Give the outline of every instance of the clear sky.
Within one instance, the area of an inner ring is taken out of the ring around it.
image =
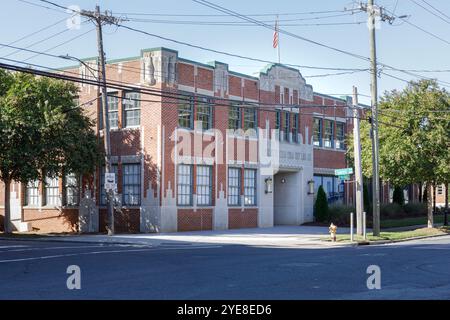
[[[118,15],[148,20],[144,22],[129,21],[124,24],[163,36],[210,48],[271,61],[277,61],[277,52],[272,46],[273,31],[258,26],[222,25],[174,24],[173,20],[192,21],[196,23],[215,22],[243,22],[237,18],[224,16],[162,16],[162,14],[181,15],[216,15],[221,13],[189,0],[167,1],[121,0],[98,1],[88,0],[53,0],[64,6],[77,5],[83,9],[92,10],[98,2],[102,10],[110,10]],[[441,38],[440,40],[398,19],[393,24],[383,23],[377,31],[377,45],[379,61],[401,69],[450,69],[449,53],[450,41],[450,0],[378,0],[377,4],[382,5],[397,15],[410,15],[407,21],[424,29]],[[347,0],[278,0],[274,1],[250,0],[210,0],[215,3],[243,14],[272,14],[253,18],[272,22],[278,12],[282,29],[306,38],[363,56],[369,57],[369,41],[365,13],[324,13],[304,14],[310,12],[343,10],[355,4]],[[54,26],[15,43],[16,46],[42,51],[59,46],[47,52],[58,55],[68,54],[81,58],[97,55],[96,36],[92,23],[84,23],[79,30],[67,30],[64,18],[69,15],[62,10],[52,10],[36,6],[41,5],[56,8],[37,0],[3,0],[0,12],[1,44],[8,44],[43,28],[62,21]],[[104,31],[105,51],[108,59],[120,58],[139,55],[140,49],[163,46],[177,50],[180,57],[203,62],[218,60],[229,64],[231,70],[252,75],[264,67],[264,63],[235,58],[201,50],[165,41],[119,28],[107,26]],[[281,34],[280,39],[281,63],[324,67],[369,68],[368,62]],[[300,68],[301,72],[313,86],[315,91],[327,94],[350,94],[354,84],[362,94],[370,94],[370,76],[368,72],[312,78],[308,76],[339,72],[335,71]],[[59,59],[42,56],[32,57],[33,53],[14,53],[6,58],[22,61],[31,57],[27,62],[51,67],[61,67],[72,63]],[[404,82],[382,75],[379,79],[379,91],[404,88]],[[450,73],[420,73],[428,77],[437,77],[443,81],[450,81]],[[444,14],[439,17],[421,8],[418,4],[432,10],[426,3],[435,7]],[[393,75],[409,80],[414,77],[403,73],[388,71]],[[0,58],[14,51],[0,46]],[[369,103],[369,98],[362,96],[360,102]],[[161,14],[157,15],[131,15],[130,13]],[[155,20],[164,20],[171,23],[155,23]],[[75,40],[67,41],[78,36]]]

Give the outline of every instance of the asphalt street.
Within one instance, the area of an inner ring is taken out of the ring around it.
[[[190,243],[162,243],[158,246],[149,246],[0,240],[0,299],[450,299],[450,236],[391,245],[330,248],[314,245],[295,248],[280,248],[251,246]],[[367,267],[375,264],[381,269],[381,289],[367,289]],[[66,271],[70,265],[79,265],[81,289],[68,290],[66,282],[70,275]]]

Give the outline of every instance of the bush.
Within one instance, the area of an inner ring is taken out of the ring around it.
[[[329,207],[329,215],[330,219],[335,225],[340,226],[346,226],[350,225],[350,213],[353,212],[354,214],[354,222],[356,226],[356,209],[353,207],[340,204],[336,204]]]
[[[395,219],[401,218],[405,217],[405,211],[404,211],[402,206],[397,203],[393,203],[389,204],[382,204],[380,207],[380,214],[382,218]]]
[[[426,203],[422,203],[416,202],[418,203],[408,203],[403,206],[404,211],[406,215],[410,217],[419,216],[426,216],[427,214],[427,205]]]
[[[329,220],[329,212],[327,196],[322,186],[320,186],[318,190],[317,198],[315,203],[314,206],[314,214],[317,222],[328,222]]]
[[[403,188],[399,187],[395,187],[393,193],[393,203],[396,203],[400,205],[404,205],[404,201],[405,203]]]

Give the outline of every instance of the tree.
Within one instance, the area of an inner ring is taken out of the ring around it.
[[[404,205],[404,201],[405,203],[403,188],[397,186],[394,188],[393,195],[393,203],[396,203],[400,205]]]
[[[404,185],[425,182],[428,205],[428,226],[433,227],[432,187],[439,183],[450,181],[450,122],[450,98],[446,90],[438,87],[436,81],[424,80],[417,82],[410,82],[403,91],[394,90],[390,92],[385,92],[379,104],[379,137],[380,147],[379,151],[380,177],[384,180],[396,185]],[[371,124],[363,122],[361,126],[362,152],[362,163],[364,175],[368,177],[372,177],[372,147],[369,133]],[[350,154],[354,150],[349,150]]]
[[[323,188],[323,186],[319,186],[318,192],[316,200],[314,206],[314,213],[316,218],[318,222],[325,222],[329,220],[329,212],[327,196]]]
[[[51,177],[61,176],[66,173],[81,175],[92,174],[97,166],[102,160],[102,156],[93,127],[94,123],[83,113],[82,109],[77,107],[74,101],[78,93],[78,89],[73,83],[25,74],[0,71],[0,178],[5,184],[4,206],[5,210],[4,229],[6,233],[10,233],[10,184],[14,181],[25,183],[37,179],[42,179],[46,176]]]

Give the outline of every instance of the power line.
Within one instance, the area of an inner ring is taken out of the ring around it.
[[[28,61],[44,53],[46,53],[61,46],[73,41],[84,36],[85,35],[95,30],[95,28],[93,28],[81,34],[71,38],[63,42],[52,47],[47,49],[41,53],[38,53],[24,60],[24,61]]]
[[[45,6],[39,4],[24,0],[17,0],[17,1],[31,5],[38,7],[43,8],[54,11],[61,13],[63,13],[67,14],[67,12],[66,11],[62,11],[51,7]],[[44,0],[43,2],[45,2]]]
[[[450,20],[450,16],[446,14],[441,10],[437,9],[435,6],[431,5],[428,1],[424,0],[421,1],[423,2],[433,9],[440,14]]]
[[[412,2],[423,9],[424,10],[436,17],[448,24],[450,24],[450,21],[437,14],[431,10],[414,0],[409,0]]]

